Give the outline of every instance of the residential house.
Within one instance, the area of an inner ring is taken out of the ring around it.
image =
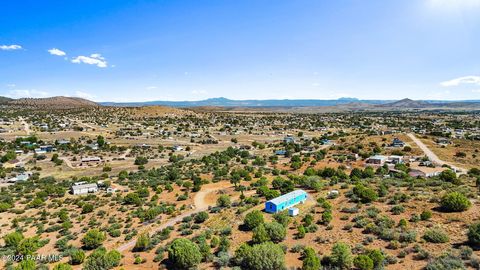
[[[405,143],[401,140],[397,138],[394,138],[390,146],[393,147],[404,147],[405,145]]]
[[[300,203],[304,203],[306,201],[307,197],[307,193],[303,190],[296,190],[278,197],[268,201],[265,204],[265,211],[269,213],[277,213],[286,209],[288,209]]]
[[[70,190],[73,195],[79,195],[98,192],[98,187],[96,183],[87,183],[79,182],[81,183],[76,183],[72,186]]]
[[[376,156],[369,157],[366,162],[367,164],[382,165],[386,162],[388,158],[386,156],[380,155],[374,155]]]

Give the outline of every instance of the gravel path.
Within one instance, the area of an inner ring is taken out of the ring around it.
[[[451,164],[442,160],[432,151],[419,139],[414,135],[414,134],[410,133],[406,135],[413,140],[420,148],[422,150],[432,163],[433,163],[440,166],[444,165],[448,165],[454,169],[458,172],[463,173],[467,173],[467,170],[463,168],[458,167]]]

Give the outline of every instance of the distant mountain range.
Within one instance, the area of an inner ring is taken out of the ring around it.
[[[300,99],[266,100],[233,100],[221,97],[208,99],[199,101],[165,101],[131,102],[124,103],[106,102],[96,103],[82,98],[57,96],[59,97],[39,98],[27,98],[13,99],[5,97],[0,97],[0,106],[36,109],[40,110],[45,109],[71,109],[104,106],[129,107],[161,106],[181,108],[189,108],[199,111],[267,111],[304,112],[327,112],[360,111],[417,110],[480,110],[480,100],[449,101],[433,100],[418,100],[404,99],[396,101],[394,100],[361,100],[353,98],[343,98],[332,100]]]
[[[269,107],[318,107],[344,105],[349,104],[351,105],[358,104],[363,106],[368,105],[384,105],[384,107],[392,106],[395,107],[431,107],[433,103],[434,105],[445,104],[453,104],[458,103],[467,104],[480,103],[480,100],[450,101],[433,100],[415,101],[408,99],[404,99],[399,101],[393,100],[362,100],[354,98],[342,98],[329,100],[309,99],[288,99],[252,100],[233,100],[222,97],[196,101],[159,101],[137,102],[127,102],[123,103],[107,102],[98,103],[105,106],[124,106],[128,107],[147,106],[157,105],[175,107],[206,107],[210,106],[215,107],[250,107],[254,108]]]

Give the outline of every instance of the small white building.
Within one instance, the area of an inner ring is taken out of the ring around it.
[[[173,151],[182,151],[185,149],[182,147],[177,145],[173,147]]]
[[[71,193],[74,195],[79,195],[83,194],[94,193],[98,192],[98,185],[95,183],[91,183],[89,184],[76,184],[71,187]]]
[[[332,190],[328,192],[327,197],[332,198],[339,196],[339,191],[337,190]]]
[[[388,157],[380,155],[376,155],[367,159],[366,163],[369,164],[382,165],[386,162],[387,158]]]
[[[289,208],[288,212],[289,216],[297,216],[299,213],[299,209],[294,207],[293,208]]]

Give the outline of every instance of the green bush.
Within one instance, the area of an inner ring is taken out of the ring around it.
[[[374,263],[372,259],[369,256],[365,255],[358,255],[354,260],[353,262],[355,267],[361,270],[372,270],[374,267]]]
[[[480,223],[475,223],[471,225],[470,224],[467,235],[469,242],[474,245],[479,245],[480,243]]]
[[[440,203],[443,210],[450,212],[461,212],[466,210],[470,208],[471,206],[471,202],[462,194],[458,192],[452,192],[443,196]]]
[[[149,247],[150,243],[150,237],[148,233],[143,233],[139,235],[137,239],[134,247],[134,251],[144,251]]]
[[[457,179],[456,173],[453,171],[449,169],[441,172],[439,176],[441,180],[449,182],[455,183]]]
[[[308,247],[304,249],[303,254],[303,259],[302,270],[316,270],[320,269],[321,263],[320,264],[320,259],[317,255],[313,248]]]
[[[272,242],[276,243],[280,242],[284,240],[286,236],[286,229],[282,224],[275,222],[270,222],[272,223],[267,223],[263,226],[265,226],[265,229],[269,237]]]
[[[353,259],[350,247],[347,244],[339,242],[341,243],[336,243],[332,248],[332,252],[330,256],[330,261],[332,265],[341,269],[347,269],[351,268],[353,261]]]
[[[439,229],[430,229],[426,231],[423,237],[427,242],[434,243],[445,243],[449,241],[449,236],[443,231]]]
[[[429,210],[424,210],[420,215],[421,220],[427,220],[431,219],[432,215],[432,212]]]
[[[253,211],[247,214],[244,219],[244,225],[245,229],[250,230],[252,230],[258,226],[264,223],[264,217],[261,211],[257,210],[253,210]]]
[[[354,194],[359,198],[361,202],[365,203],[369,203],[374,201],[377,200],[378,196],[378,195],[375,190],[372,189],[364,186],[361,184],[357,184],[353,189],[353,194]]]
[[[72,270],[72,267],[70,265],[63,263],[58,263],[60,264],[56,264],[53,268],[53,270]]]
[[[436,258],[430,261],[425,268],[427,270],[450,270],[448,269],[461,270],[466,269],[466,268],[463,262],[460,258],[458,258],[451,254],[447,254]]]
[[[195,223],[202,223],[206,221],[209,217],[208,213],[204,211],[200,211],[202,212],[197,213],[194,218]]]
[[[105,241],[106,237],[105,233],[101,232],[97,229],[91,229],[86,233],[84,237],[81,241],[84,246],[85,249],[94,249],[102,245],[103,241]]]
[[[243,259],[241,259],[242,266],[246,269],[259,270],[276,270],[285,269],[285,255],[283,249],[278,245],[271,242],[268,242],[256,245],[249,249],[247,248],[245,253]]]
[[[23,234],[19,232],[13,232],[8,234],[3,237],[5,244],[6,247],[9,247],[16,248],[18,245],[24,238]]]
[[[231,200],[229,196],[227,195],[220,195],[218,199],[217,200],[217,206],[220,207],[230,207],[231,203]]]
[[[80,249],[74,248],[76,249],[71,250],[70,253],[70,264],[74,265],[78,265],[83,263],[85,259],[85,253]]]
[[[87,203],[82,206],[82,212],[80,213],[84,214],[92,212],[94,208],[92,204]]]
[[[107,252],[105,248],[101,247],[93,251],[88,257],[83,266],[82,270],[96,270],[101,269],[105,270],[114,268],[120,264],[121,255],[118,251],[114,250]]]
[[[168,249],[168,258],[172,265],[179,269],[188,269],[197,265],[201,262],[202,256],[199,247],[188,239],[184,238],[176,238],[172,243]]]

